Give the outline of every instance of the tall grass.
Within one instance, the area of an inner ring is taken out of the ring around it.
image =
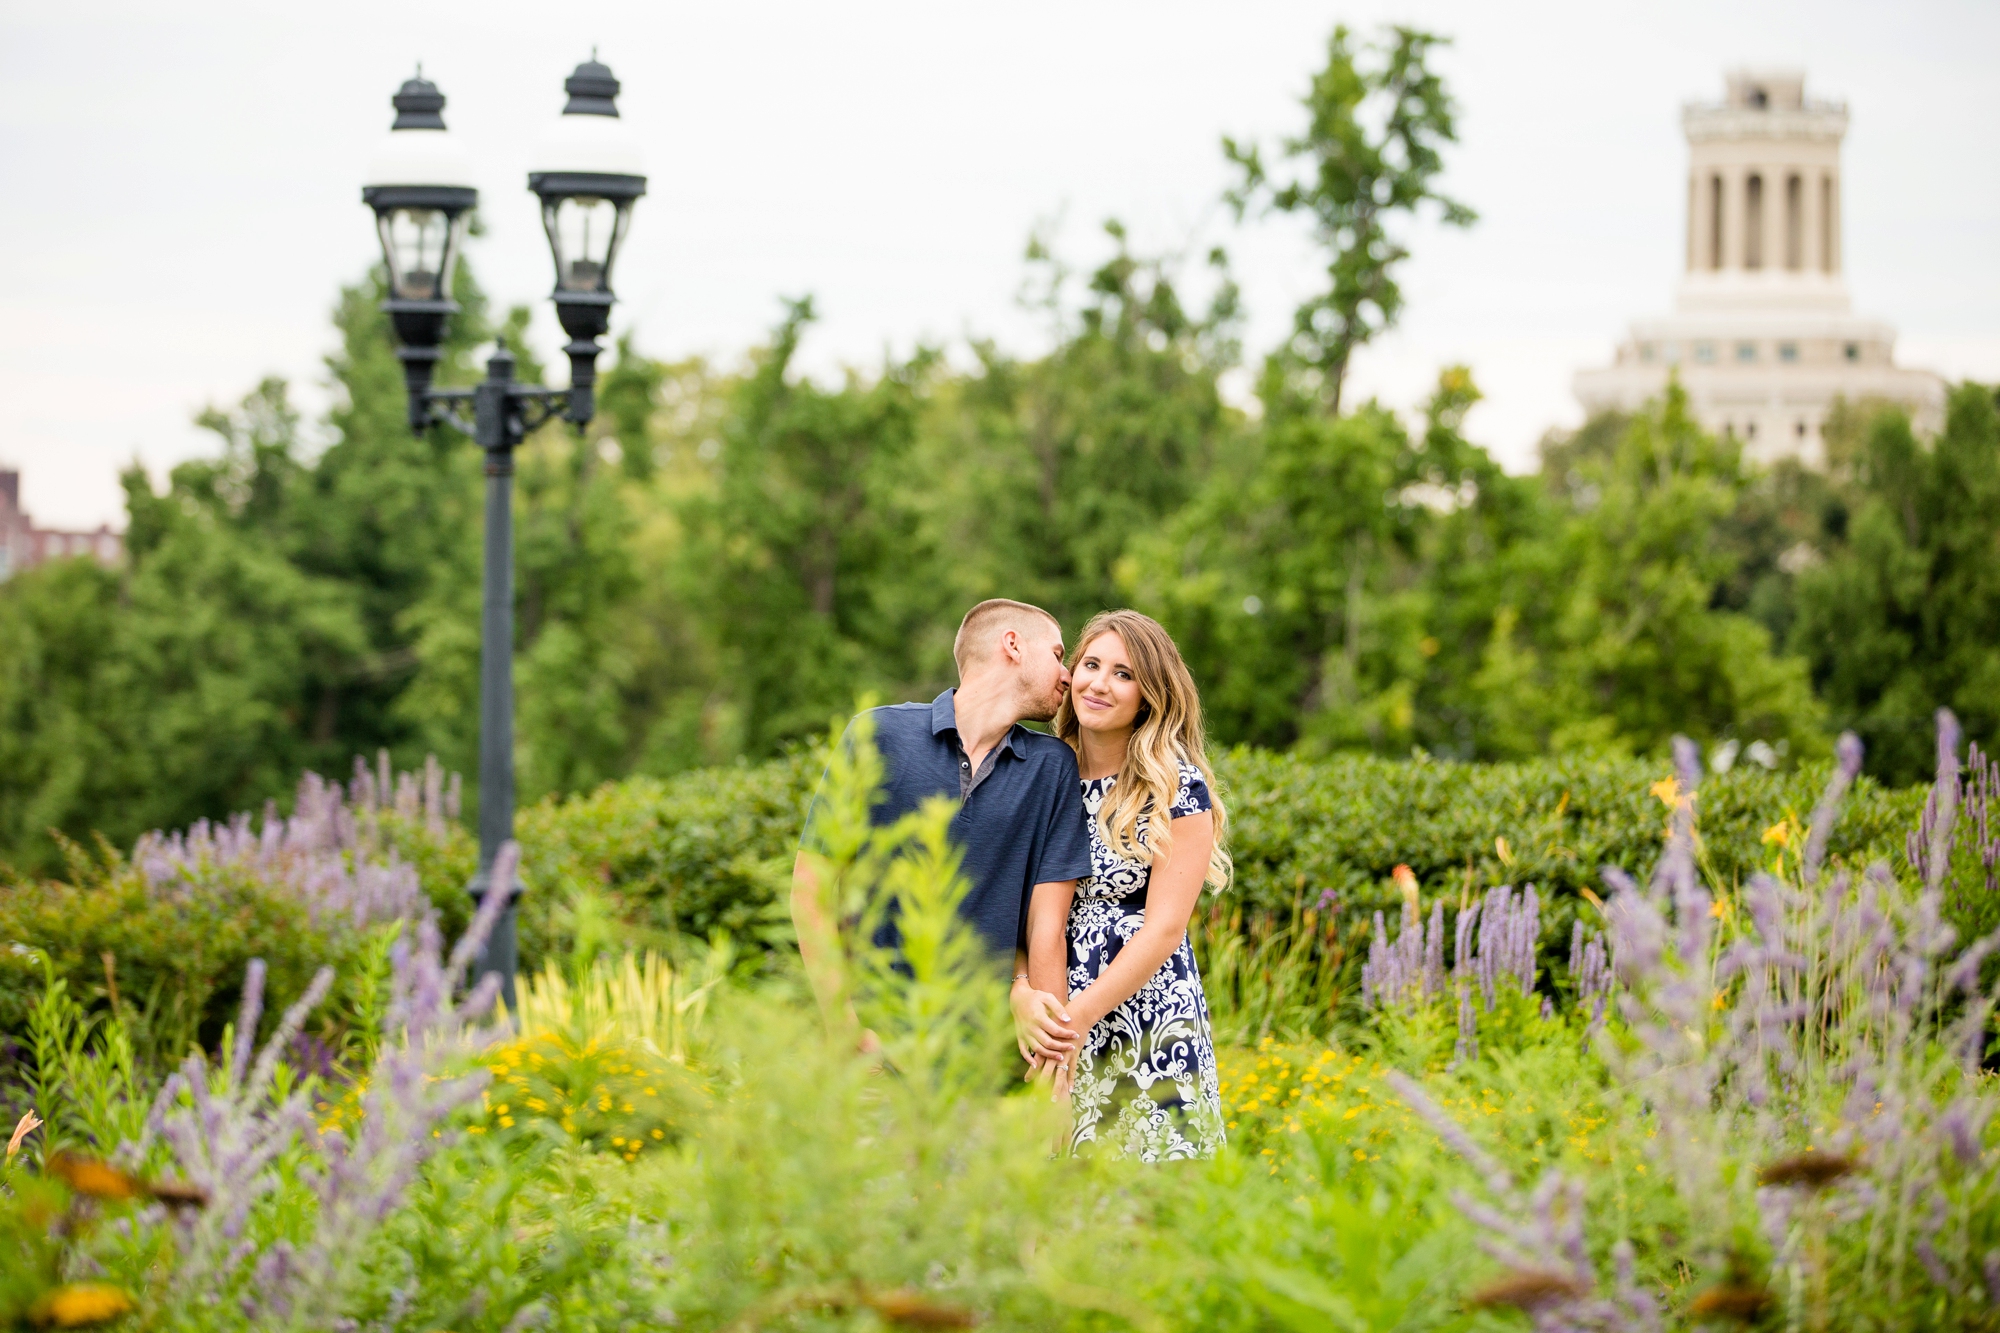
[[[662,954],[651,949],[594,958],[580,976],[572,980],[554,958],[546,961],[540,973],[521,978],[516,1011],[508,1016],[523,1036],[550,1034],[585,1039],[595,1037],[630,1044],[677,1063],[686,1063],[692,1039],[715,992],[727,977],[736,952],[726,936],[718,936],[691,968],[676,969]]]
[[[1349,1019],[1351,931],[1344,930],[1338,916],[1307,907],[1290,916],[1252,908],[1226,894],[1211,894],[1190,921],[1190,936],[1208,1000],[1215,1037],[1220,1044],[1254,1045],[1266,1038],[1289,1042],[1329,1037],[1343,1020]]]

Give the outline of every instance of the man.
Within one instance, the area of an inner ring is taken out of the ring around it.
[[[1030,986],[1024,958],[1029,901],[1046,892],[1045,902],[1066,902],[1077,880],[1091,871],[1090,849],[1074,752],[1063,741],[1018,725],[1053,718],[1069,687],[1061,627],[1049,613],[1026,603],[993,598],[970,609],[953,643],[960,684],[928,704],[910,703],[872,709],[874,740],[884,762],[884,789],[870,813],[871,825],[885,827],[936,795],[961,803],[948,829],[971,887],[959,910],[997,957],[1015,959],[1011,1000],[1023,1053],[1058,1059],[1075,1045],[1076,1034],[1064,1027],[1063,997]],[[828,1019],[839,988],[838,959],[826,956],[824,942],[831,939],[814,871],[802,850],[794,867],[792,910],[807,976]],[[1037,930],[1062,930],[1067,925],[1046,909],[1037,915]],[[873,1049],[873,1034],[862,1035],[863,1049]]]

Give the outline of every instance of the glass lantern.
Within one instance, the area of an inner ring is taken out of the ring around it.
[[[362,198],[375,212],[392,302],[449,302],[454,267],[478,192],[471,185],[469,165],[446,129],[442,115],[446,98],[420,74],[403,84],[391,101],[397,113],[392,128],[371,162]]]
[[[556,297],[559,303],[567,297],[608,298],[612,290],[612,270],[629,224],[633,204],[647,189],[640,154],[615,105],[620,85],[607,67],[593,59],[578,66],[564,85],[569,98],[562,114],[536,147],[528,186],[540,198],[544,223],[556,269]]]
[[[450,299],[451,282],[470,209],[377,202],[377,224],[388,275],[390,297],[402,300],[431,301]]]

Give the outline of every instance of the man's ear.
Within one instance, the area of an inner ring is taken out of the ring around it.
[[[1003,630],[1000,636],[999,645],[1002,658],[1010,664],[1018,664],[1024,657],[1019,632],[1011,628]]]

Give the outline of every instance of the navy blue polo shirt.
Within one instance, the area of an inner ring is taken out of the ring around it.
[[[959,910],[995,953],[1011,958],[1025,938],[1026,899],[1035,884],[1079,879],[1091,872],[1090,845],[1075,753],[1060,739],[1014,725],[973,771],[956,730],[952,689],[928,704],[907,703],[870,709],[875,742],[884,764],[884,785],[869,815],[875,828],[890,825],[935,795],[962,802],[947,830],[971,887]],[[810,840],[813,815],[809,812],[805,839]]]

